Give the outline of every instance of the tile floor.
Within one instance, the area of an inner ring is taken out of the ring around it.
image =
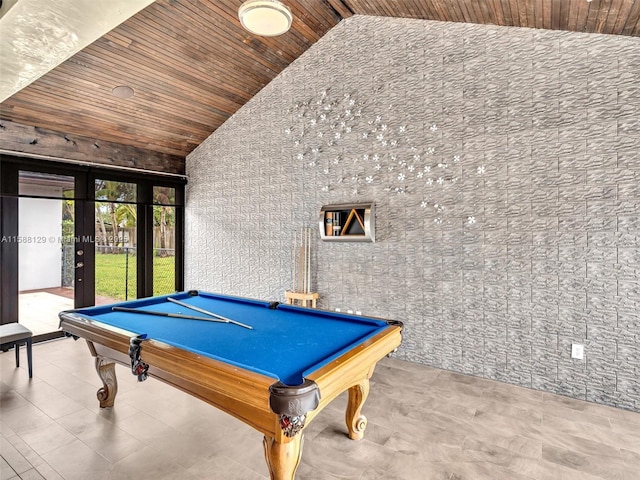
[[[59,323],[58,312],[71,309],[73,308],[73,299],[43,290],[44,291],[36,291],[20,293],[19,298],[19,322],[33,332],[34,336],[56,331],[59,329]],[[69,291],[73,294],[73,290]]]
[[[59,321],[58,312],[74,308],[74,289],[66,287],[54,287],[43,289],[19,292],[19,322],[32,331],[35,336],[57,331],[59,328]],[[114,303],[118,301],[117,299],[96,295],[95,300],[95,305],[102,305]]]
[[[640,479],[640,414],[629,412],[386,358],[378,365],[364,412],[370,421],[363,441],[349,441],[343,422],[344,395],[332,403],[308,426],[297,480],[357,479],[456,480],[636,480]],[[266,479],[268,474],[263,458],[261,434],[200,401],[152,379],[140,384],[124,367],[118,367],[119,392],[114,409],[100,409],[94,394],[100,384],[85,342],[65,339],[34,346],[34,380],[28,381],[25,353],[19,369],[15,368],[13,351],[0,353],[0,475],[1,479],[156,480],[253,480]]]

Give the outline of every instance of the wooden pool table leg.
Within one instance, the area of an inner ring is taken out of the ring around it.
[[[302,449],[302,437],[304,436],[300,433],[291,438],[286,438],[284,443],[279,441],[271,437],[265,436],[263,442],[265,457],[269,470],[271,480],[294,480],[296,471],[301,457]]]
[[[369,379],[366,378],[358,384],[349,388],[348,393],[348,402],[346,412],[346,422],[349,433],[349,437],[354,440],[359,440],[363,438],[365,429],[367,424],[367,420],[365,416],[361,414],[362,407],[368,396],[370,387]]]
[[[96,370],[103,383],[103,387],[98,390],[97,395],[101,408],[113,407],[117,391],[117,380],[115,370],[115,363],[112,361],[96,355],[95,362]]]

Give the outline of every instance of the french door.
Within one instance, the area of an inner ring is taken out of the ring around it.
[[[0,323],[20,322],[32,330],[37,341],[59,336],[57,313],[63,310],[173,292],[183,288],[183,216],[184,182],[177,179],[14,157],[0,157]]]

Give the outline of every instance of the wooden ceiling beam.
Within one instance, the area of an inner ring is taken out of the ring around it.
[[[38,128],[0,119],[0,142],[3,154],[31,155],[112,166],[130,168],[182,175],[185,175],[185,157],[171,155],[112,142],[45,129]]]

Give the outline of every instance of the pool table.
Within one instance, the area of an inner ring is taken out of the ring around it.
[[[367,419],[360,413],[369,391],[369,381],[377,362],[400,346],[402,327],[400,322],[191,290],[168,295],[141,299],[115,304],[64,311],[59,314],[61,329],[69,335],[86,340],[103,384],[97,394],[101,407],[112,407],[117,393],[115,362],[128,366],[141,382],[151,375],[234,416],[264,434],[264,451],[271,478],[278,480],[293,480],[300,459],[303,430],[322,409],[341,393],[348,390],[346,420],[349,437],[355,440],[363,437]]]

